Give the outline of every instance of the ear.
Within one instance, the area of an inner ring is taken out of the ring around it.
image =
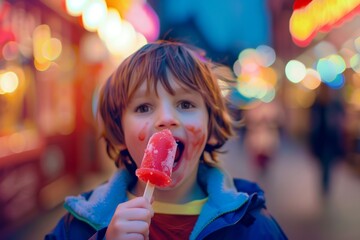
[[[217,139],[214,135],[213,133],[209,138],[207,142],[207,144],[214,146],[218,144],[218,140]]]

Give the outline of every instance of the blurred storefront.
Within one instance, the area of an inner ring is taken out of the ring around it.
[[[74,185],[78,184],[84,174],[99,169],[99,164],[97,154],[97,137],[91,103],[98,80],[100,64],[87,62],[80,55],[79,45],[86,32],[80,25],[68,20],[65,15],[61,15],[39,1],[1,1],[0,6],[0,133],[0,223],[2,231],[12,229],[28,221],[42,211],[53,207],[62,201],[64,196],[71,193]]]

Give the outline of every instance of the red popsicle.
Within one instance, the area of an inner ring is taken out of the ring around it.
[[[177,146],[176,142],[172,135],[171,131],[169,129],[165,129],[161,131],[154,133],[150,138],[146,149],[145,150],[142,162],[140,168],[136,169],[136,174],[140,180],[148,183],[147,188],[154,188],[154,186],[161,187],[166,187],[171,183],[171,179],[172,169],[176,152]],[[151,191],[150,196],[147,196],[150,200],[152,192]],[[144,196],[147,194],[144,192]]]

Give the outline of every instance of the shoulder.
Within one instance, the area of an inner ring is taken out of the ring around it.
[[[266,208],[253,208],[245,213],[244,217],[240,220],[241,228],[244,230],[243,233],[247,238],[245,239],[287,239],[285,234],[276,220]]]
[[[243,179],[235,178],[234,180],[234,184],[238,192],[243,192],[249,195],[249,199],[247,204],[246,207],[246,211],[248,211],[255,208],[266,208],[266,202],[264,192],[259,185],[255,182]]]
[[[249,181],[244,179],[234,179],[234,183],[238,190],[239,191],[245,192],[250,195],[248,203],[241,209],[243,216],[241,219],[234,227],[234,231],[239,233],[243,238],[241,239],[287,239],[285,234],[276,220],[269,211],[266,207],[264,192],[256,182]]]
[[[219,230],[215,231],[206,237],[205,239],[244,239],[255,240],[259,239],[276,240],[286,240],[288,239],[278,223],[272,216],[266,208],[258,206],[252,209],[250,206],[245,209],[245,212],[243,208],[242,216],[239,221],[234,224],[224,228],[220,228]],[[228,217],[235,217],[234,216],[223,216],[222,218],[229,220]]]
[[[263,194],[264,192],[259,185],[255,182],[244,179],[236,178],[233,179],[234,183],[234,184],[238,191],[244,192],[250,195],[254,193],[259,193]]]

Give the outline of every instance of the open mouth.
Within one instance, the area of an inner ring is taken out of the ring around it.
[[[174,161],[173,170],[175,170],[182,156],[184,149],[184,145],[180,140],[176,140],[177,146],[177,148]]]

